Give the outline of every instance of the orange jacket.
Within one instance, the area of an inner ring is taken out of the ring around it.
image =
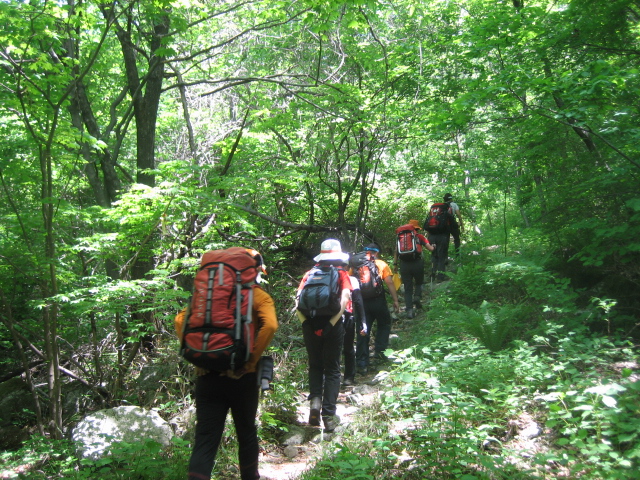
[[[272,297],[260,287],[255,287],[253,301],[253,317],[256,322],[256,336],[254,349],[247,362],[244,367],[244,371],[251,372],[256,371],[256,366],[262,355],[272,340],[278,328],[278,323],[274,303]],[[178,338],[182,343],[183,326],[187,308],[183,308],[176,316],[174,321],[174,325]]]

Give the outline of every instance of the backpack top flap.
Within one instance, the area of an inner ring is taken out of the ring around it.
[[[413,224],[406,224],[396,228],[396,234],[399,234],[403,232],[415,232],[416,230]]]

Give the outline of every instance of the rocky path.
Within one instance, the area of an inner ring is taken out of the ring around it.
[[[364,377],[360,377],[359,383],[341,391],[337,402],[337,414],[342,421],[333,433],[324,433],[322,427],[312,427],[308,425],[309,403],[301,396],[301,404],[298,409],[298,420],[297,425],[292,425],[277,450],[260,452],[260,472],[262,480],[294,480],[298,478],[308,469],[312,467],[316,460],[321,456],[323,448],[329,443],[341,437],[349,428],[360,408],[369,405],[375,401],[379,391],[377,385],[378,379],[374,373]]]

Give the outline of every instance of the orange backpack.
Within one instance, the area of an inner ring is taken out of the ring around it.
[[[211,371],[239,370],[248,359],[254,347],[255,325],[252,318],[254,288],[259,288],[255,281],[259,270],[256,260],[242,247],[232,247],[227,249],[206,252],[201,259],[201,265],[195,277],[192,299],[184,318],[180,353],[186,360],[195,365]]]

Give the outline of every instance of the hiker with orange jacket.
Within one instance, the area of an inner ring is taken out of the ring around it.
[[[260,476],[258,470],[259,446],[256,423],[256,416],[259,398],[259,386],[257,370],[261,356],[272,340],[278,327],[278,323],[273,298],[258,285],[252,286],[253,294],[252,319],[256,324],[256,336],[254,342],[254,348],[247,361],[241,369],[233,371],[215,372],[196,367],[197,380],[195,389],[196,417],[195,443],[189,463],[188,480],[210,480],[217,452],[223,435],[227,413],[231,410],[239,446],[239,463],[241,480],[258,480]],[[257,269],[266,272],[261,255],[253,249],[245,249],[255,259]],[[178,320],[181,315],[184,322],[184,310],[176,318],[176,331],[181,342],[183,332],[182,323]],[[260,280],[259,272],[256,281]]]
[[[388,348],[392,319],[388,306],[384,289],[381,285],[376,294],[370,297],[364,290],[362,292],[365,310],[367,330],[365,336],[358,336],[356,340],[356,360],[358,373],[362,375],[368,373],[370,361],[369,356],[369,346],[373,323],[376,323],[377,331],[375,337],[375,361],[387,361],[384,351]],[[378,258],[380,251],[379,245],[372,243],[364,247],[365,252],[374,263],[380,279],[387,288],[393,299],[393,308],[395,312],[399,313],[399,303],[391,269],[386,262]],[[351,274],[357,269],[352,265]],[[363,286],[361,282],[361,291]]]

